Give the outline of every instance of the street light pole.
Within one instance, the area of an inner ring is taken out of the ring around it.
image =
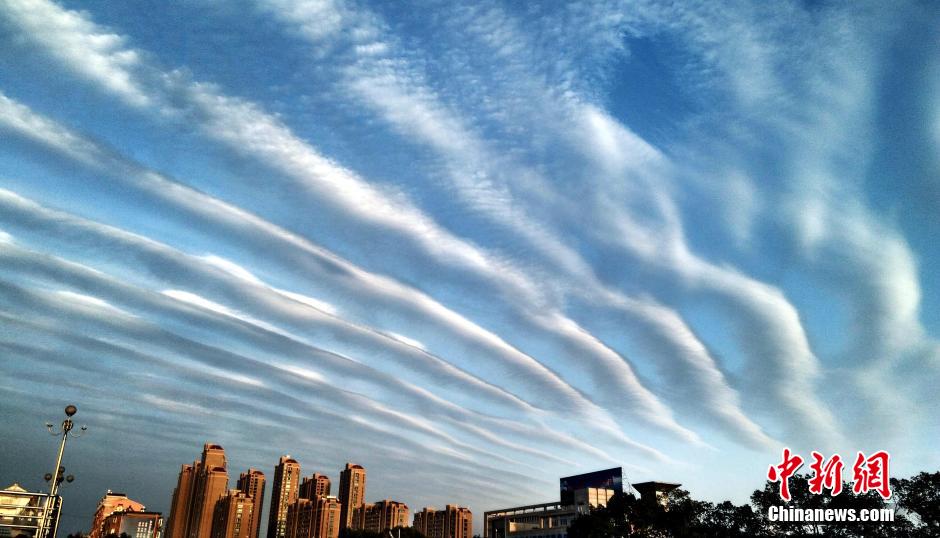
[[[65,408],[65,413],[68,417],[62,423],[62,438],[58,452],[55,466],[53,470],[53,477],[50,488],[50,496],[53,497],[56,495],[58,488],[60,469],[66,443],[68,438],[69,432],[73,429],[74,425],[71,417],[78,411],[74,405],[70,405]]]
[[[66,419],[61,423],[61,440],[57,455],[55,466],[52,473],[45,476],[50,482],[50,491],[43,508],[42,514],[37,534],[37,538],[46,538],[50,526],[48,520],[50,513],[50,503],[57,505],[57,494],[59,485],[63,479],[70,483],[74,480],[74,476],[63,477],[64,469],[62,466],[62,461],[66,444],[70,433],[74,427],[74,423],[71,419],[77,412],[77,407],[70,404],[65,409]],[[52,435],[56,436],[60,435],[60,433],[54,431],[52,423],[46,423],[47,428]],[[81,426],[81,432],[85,432],[88,426]]]

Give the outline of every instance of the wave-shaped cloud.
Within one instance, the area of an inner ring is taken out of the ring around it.
[[[832,5],[731,3],[719,11],[706,5],[635,1],[515,4],[491,0],[402,11],[379,3],[244,0],[236,10],[211,3],[173,2],[180,31],[191,33],[192,49],[171,43],[159,13],[143,28],[132,11],[91,6],[80,12],[48,0],[0,0],[0,134],[0,351],[4,398],[15,412],[10,427],[22,430],[37,405],[59,405],[53,395],[78,399],[84,414],[99,417],[106,444],[142,442],[142,456],[171,467],[190,458],[204,436],[223,441],[238,465],[268,466],[287,449],[319,468],[355,459],[370,467],[370,495],[405,496],[396,482],[419,480],[428,491],[407,491],[409,503],[461,502],[482,510],[549,497],[556,476],[621,463],[631,478],[674,480],[717,497],[734,496],[748,469],[766,469],[780,445],[826,451],[890,448],[899,466],[936,460],[927,442],[937,427],[927,419],[940,366],[934,274],[939,252],[930,210],[936,143],[935,61],[913,53],[937,14],[916,3],[854,11]],[[173,485],[153,469],[144,481],[157,497]],[[164,452],[138,434],[148,427]],[[195,20],[226,32],[196,32]]]

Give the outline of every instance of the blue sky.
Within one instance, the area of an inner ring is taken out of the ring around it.
[[[2,0],[0,6],[0,387],[3,403],[2,480],[39,488],[55,447],[41,427],[66,403],[75,402],[91,433],[69,447],[66,466],[79,477],[68,489],[65,529],[87,528],[97,499],[110,487],[166,512],[179,465],[194,458],[207,439],[226,447],[232,476],[252,465],[269,473],[284,452],[335,480],[346,460],[369,468],[368,500],[394,497],[415,509],[459,502],[475,511],[556,499],[558,476],[623,464],[628,480],[679,481],[698,498],[744,502],[786,445],[800,453],[890,450],[896,477],[937,467],[940,300],[940,10],[935,3],[669,3],[645,2],[408,4],[281,0],[139,2]]]

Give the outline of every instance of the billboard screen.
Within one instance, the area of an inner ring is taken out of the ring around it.
[[[621,467],[613,468],[560,478],[560,499],[562,504],[573,504],[574,500],[573,491],[586,488],[598,488],[611,489],[617,491],[622,491],[623,475]]]

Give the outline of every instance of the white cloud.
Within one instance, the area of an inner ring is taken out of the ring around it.
[[[206,255],[200,257],[203,261],[228,273],[236,277],[251,283],[263,286],[263,282],[252,273],[243,267],[227,259],[214,255]]]
[[[97,82],[135,106],[148,106],[150,98],[134,79],[131,71],[140,65],[138,53],[128,48],[125,37],[106,32],[90,21],[81,13],[62,9],[53,3],[45,0],[3,0],[2,4],[5,11],[14,18],[30,39],[41,44],[60,61],[81,71],[83,75]]]
[[[134,317],[133,315],[117,307],[102,299],[93,296],[75,292],[70,290],[56,290],[55,293],[60,299],[71,304],[82,307],[91,307],[97,309],[106,311],[112,314],[118,314],[125,317]]]
[[[388,331],[386,334],[391,337],[404,343],[422,350],[426,350],[424,344],[417,340],[400,334]]]
[[[279,293],[299,303],[304,304],[331,315],[335,316],[339,314],[338,308],[332,304],[325,301],[319,300],[309,296],[302,294],[280,289],[274,289]]]

